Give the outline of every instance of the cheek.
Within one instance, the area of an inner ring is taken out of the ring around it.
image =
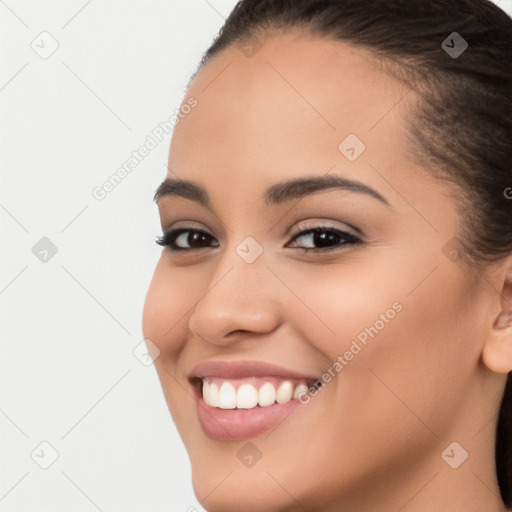
[[[143,310],[143,335],[157,345],[164,358],[172,357],[183,348],[188,336],[188,322],[191,311],[196,303],[201,299],[205,284],[204,279],[199,278],[199,273],[192,270],[194,266],[172,269],[164,253],[157,264],[149,287],[147,292]]]
[[[384,327],[368,337],[367,342],[357,356],[357,364],[350,368],[351,379],[346,379],[350,388],[354,407],[365,404],[364,411],[368,421],[379,416],[383,424],[391,424],[398,419],[420,438],[435,440],[434,433],[440,436],[449,429],[454,418],[452,413],[464,399],[479,357],[478,343],[473,337],[476,333],[475,305],[467,292],[463,279],[442,263],[424,282],[419,275],[416,283],[421,283],[417,288],[410,286],[405,290],[394,292],[392,287],[382,294],[387,297],[382,307],[396,300],[403,308]],[[369,300],[368,319],[375,327],[379,327],[374,320],[383,308],[374,310],[379,301]],[[411,281],[408,276],[403,282]]]
[[[388,324],[398,318],[402,309],[400,302],[401,296],[387,277],[388,272],[382,271],[383,265],[376,263],[369,265],[362,257],[352,256],[342,262],[328,265],[313,265],[305,263],[276,269],[282,279],[294,294],[288,292],[288,298],[283,307],[287,322],[296,327],[301,326],[301,336],[332,361],[351,348],[352,341],[357,339],[363,347],[365,342],[386,330]]]
[[[318,370],[336,375],[329,387],[328,394],[336,392],[346,403],[348,412],[356,410],[366,414],[370,425],[378,410],[384,416],[396,417],[397,409],[402,409],[405,420],[414,424],[415,419],[408,406],[422,417],[432,419],[432,428],[442,430],[450,420],[446,413],[461,398],[465,386],[478,359],[478,344],[469,345],[475,326],[474,312],[478,309],[467,290],[463,276],[452,268],[446,258],[436,261],[423,255],[423,260],[416,258],[407,266],[393,259],[369,262],[364,262],[355,258],[342,264],[313,267],[279,269],[282,278],[302,301],[291,297],[285,309],[288,323],[301,328],[301,335],[325,357],[326,367]]]

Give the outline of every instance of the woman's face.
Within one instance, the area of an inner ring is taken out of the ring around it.
[[[437,472],[447,479],[454,470],[442,460],[441,453],[454,440],[465,440],[464,448],[470,452],[472,435],[479,429],[483,405],[474,401],[483,370],[478,366],[489,309],[482,306],[491,292],[469,281],[452,251],[459,219],[450,186],[435,179],[408,159],[406,108],[417,97],[372,63],[368,54],[349,45],[290,33],[229,48],[216,56],[196,75],[183,103],[195,104],[175,128],[170,149],[168,179],[190,181],[205,192],[197,195],[190,186],[161,189],[158,205],[163,230],[184,229],[173,238],[178,251],[164,246],[145,301],[143,335],[161,350],[155,364],[171,414],[190,455],[195,493],[209,511],[309,510],[343,499],[346,504],[362,504],[370,486],[402,507],[405,501],[397,491],[416,474],[410,497]],[[200,392],[203,381],[207,388],[206,404]],[[319,180],[292,185],[285,184],[296,180]],[[327,179],[333,180],[327,189],[320,185]]]

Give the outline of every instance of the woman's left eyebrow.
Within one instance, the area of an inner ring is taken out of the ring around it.
[[[289,201],[302,198],[323,190],[340,189],[351,192],[365,194],[389,206],[392,206],[380,193],[371,187],[359,181],[339,176],[330,175],[328,176],[308,176],[278,183],[271,186],[264,192],[263,199],[266,205],[270,206],[282,204]],[[204,187],[192,181],[181,179],[166,178],[159,186],[155,192],[153,200],[158,203],[161,198],[170,196],[186,198],[212,209],[210,196]]]
[[[371,187],[359,181],[335,175],[325,175],[300,178],[282,182],[271,186],[264,194],[264,200],[267,205],[277,205],[292,200],[301,198],[319,191],[334,189],[341,189],[346,191],[365,194],[376,199],[389,206],[391,205],[380,193]]]

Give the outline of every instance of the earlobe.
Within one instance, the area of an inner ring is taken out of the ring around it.
[[[487,368],[497,373],[503,374],[512,371],[512,326],[501,330],[503,331],[500,334],[489,339],[485,345],[482,352],[482,362]]]

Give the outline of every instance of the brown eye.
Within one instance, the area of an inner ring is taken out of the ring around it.
[[[168,246],[173,251],[185,251],[204,248],[209,246],[209,242],[214,241],[214,248],[220,244],[208,233],[202,230],[187,228],[181,228],[179,229],[165,231],[162,236],[158,237],[156,241],[157,244],[163,246]]]
[[[362,242],[359,238],[352,234],[344,231],[328,227],[317,226],[317,227],[304,230],[298,229],[291,242],[294,242],[301,238],[305,239],[310,246],[308,247],[298,247],[304,249],[306,253],[311,250],[324,252],[330,250],[338,249],[344,246],[360,244]]]

